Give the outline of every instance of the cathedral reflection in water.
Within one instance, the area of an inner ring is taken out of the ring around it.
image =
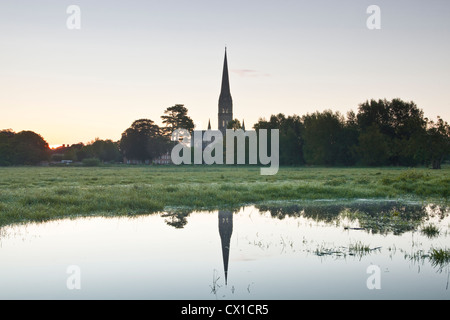
[[[229,211],[219,211],[218,216],[219,223],[218,221],[219,232],[221,240],[222,252],[224,269],[225,279],[225,284],[227,284],[228,272],[228,267],[230,248],[230,242],[233,229],[233,212]]]

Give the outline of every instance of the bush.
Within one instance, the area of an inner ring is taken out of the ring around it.
[[[83,159],[82,162],[83,166],[92,167],[101,165],[100,164],[100,160],[97,158],[85,158],[87,159]]]

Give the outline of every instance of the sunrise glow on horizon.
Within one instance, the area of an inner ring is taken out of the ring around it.
[[[366,24],[368,17],[367,8],[374,3],[363,0],[334,1],[328,0],[314,1],[180,1],[75,1],[81,12],[79,29],[70,29],[67,25],[69,1],[18,1],[6,0],[0,3],[1,50],[0,99],[0,129],[30,130],[40,134],[52,147],[64,144],[87,143],[97,138],[117,141],[134,120],[147,118],[162,126],[161,117],[165,109],[176,104],[184,104],[198,128],[205,129],[209,119],[213,128],[217,128],[217,108],[220,89],[224,49],[227,45],[231,92],[233,99],[234,117],[251,127],[260,117],[268,119],[272,114],[299,115],[330,109],[345,114],[367,100],[400,98],[405,101],[414,101],[429,119],[434,120],[439,116],[450,122],[450,42],[450,2],[445,0],[375,1],[381,9],[381,29],[371,31]]]

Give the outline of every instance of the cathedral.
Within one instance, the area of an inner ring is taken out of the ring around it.
[[[221,89],[219,97],[218,108],[218,130],[222,133],[222,137],[226,135],[226,130],[228,125],[233,119],[233,105],[230,87],[228,67],[227,54],[227,50],[225,47],[225,52],[223,66]],[[157,164],[173,164],[172,160],[170,157],[170,151],[168,153],[152,161]],[[192,138],[191,140],[191,147],[198,147],[204,150],[207,144],[206,140],[199,143],[196,143]],[[209,120],[207,130],[211,130],[211,124]],[[242,128],[245,132],[244,120],[242,123]],[[202,136],[206,130],[201,130]]]
[[[225,52],[222,79],[221,89],[218,106],[218,128],[224,137],[227,127],[228,123],[233,120],[233,110],[232,99],[230,89],[228,70],[227,56],[226,47]],[[233,229],[233,213],[230,211],[219,211],[218,215],[219,221],[219,232],[221,240],[223,261],[224,266],[225,284],[227,284],[228,276],[228,265],[230,249],[230,241]],[[211,129],[209,123],[208,130]]]

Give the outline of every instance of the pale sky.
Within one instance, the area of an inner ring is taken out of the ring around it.
[[[31,130],[41,134],[50,145],[91,141],[96,138],[117,140],[135,119],[148,118],[161,125],[160,117],[165,109],[176,104],[184,104],[198,127],[205,129],[210,118],[213,129],[217,127],[217,114],[224,50],[227,45],[231,93],[233,98],[234,118],[245,119],[246,127],[250,127],[261,117],[269,118],[271,114],[299,115],[330,109],[346,114],[349,110],[357,111],[358,105],[369,99],[400,98],[406,101],[414,101],[427,117],[435,120],[438,115],[450,122],[450,1],[446,0],[323,0],[313,1],[291,0],[241,0],[237,1],[197,0],[147,1],[131,0],[0,0],[0,129]],[[81,11],[81,29],[70,30],[65,24],[72,14],[65,13],[69,5],[78,5]],[[380,30],[368,30],[366,23],[370,15],[366,11],[370,5],[378,5],[381,10]]]

